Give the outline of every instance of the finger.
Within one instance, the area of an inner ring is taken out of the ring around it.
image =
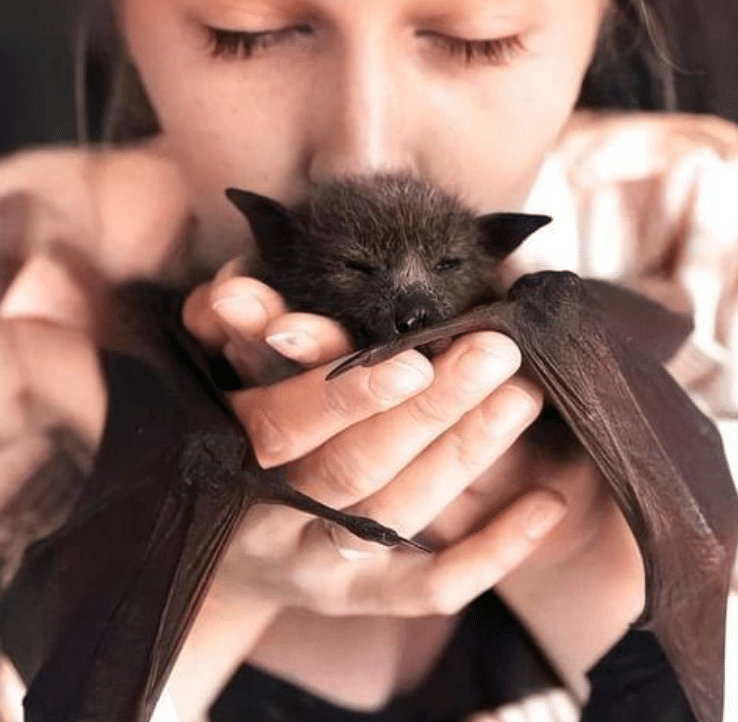
[[[5,722],[22,722],[23,718],[23,701],[26,691],[25,686],[16,669],[7,657],[3,656],[0,659],[0,718]]]
[[[401,474],[396,482],[381,489],[369,498],[350,509],[352,513],[373,518],[394,529],[403,536],[411,538],[424,529],[459,495],[506,452],[539,413],[542,401],[541,393],[531,384],[521,379],[513,379],[506,383],[466,415],[448,432],[434,442],[413,464]],[[370,550],[371,546],[358,540],[347,532],[341,530],[336,533],[336,540],[343,549]],[[431,483],[430,479],[440,479],[439,483]]]
[[[304,524],[299,539],[299,559],[288,582],[273,577],[268,566],[262,566],[257,581],[251,576],[243,576],[244,564],[233,568],[234,577],[247,586],[276,584],[278,599],[290,599],[293,606],[305,606],[324,614],[378,614],[410,617],[453,614],[498,582],[537,549],[545,535],[558,523],[566,508],[561,496],[547,490],[537,490],[516,501],[483,529],[441,553],[429,555],[387,550],[354,559],[345,558],[331,543],[329,527],[320,519]],[[256,553],[268,559],[272,550],[281,546],[284,525],[275,523],[275,518],[258,514],[267,507],[258,506],[249,512],[248,528],[240,543],[248,554]],[[259,531],[255,532],[252,514],[256,514]],[[326,584],[326,568],[331,570]]]
[[[581,710],[574,697],[570,692],[564,689],[552,689],[545,696],[546,701],[552,712],[555,722],[578,722],[581,714]]]
[[[513,503],[484,528],[438,554],[430,556],[397,553],[383,576],[381,594],[373,594],[381,610],[389,608],[397,615],[437,614],[448,615],[456,613],[479,595],[491,588],[518,566],[536,550],[544,538],[562,519],[567,509],[562,496],[548,490],[535,490]],[[360,598],[365,598],[359,577],[358,587],[354,592]]]
[[[510,704],[499,708],[493,712],[481,713],[475,715],[470,719],[474,722],[531,722],[527,717],[522,706],[515,704]],[[553,722],[552,719],[547,722]]]
[[[348,353],[352,348],[349,336],[340,324],[325,317],[312,314],[294,312],[278,317],[268,325],[265,331],[266,341],[270,346],[287,358],[307,366],[313,366],[326,363]]]
[[[204,344],[213,348],[222,348],[229,339],[236,341],[240,339],[261,340],[266,326],[272,319],[285,312],[285,307],[278,293],[254,278],[230,276],[234,267],[226,265],[221,271],[223,275],[197,287],[187,298],[183,306],[183,320],[186,328]]]
[[[195,288],[186,298],[182,310],[182,317],[185,328],[197,338],[204,346],[214,349],[222,349],[227,342],[228,336],[218,317],[213,310],[210,298],[211,284],[205,283]]]
[[[578,722],[580,715],[580,710],[569,693],[563,689],[556,688],[538,694],[527,697],[521,701],[521,705],[524,710],[529,722]]]
[[[505,705],[493,711],[478,712],[468,718],[466,722],[575,722],[579,721],[580,711],[570,696],[565,690],[556,688],[544,692],[526,697],[519,702]]]
[[[344,505],[353,500],[364,498],[381,488],[403,470],[410,461],[485,399],[518,368],[520,360],[518,348],[506,337],[490,331],[463,337],[435,362],[436,378],[430,387],[382,417],[357,424],[339,436],[328,445],[300,463],[293,479],[307,494],[324,493],[324,487],[330,489],[330,503]],[[427,487],[429,478],[437,478],[441,475],[432,464],[440,463],[444,480],[448,475],[442,449],[455,444],[466,457],[463,463],[474,465],[472,450],[462,452],[462,429],[433,454],[433,461],[424,464],[419,474],[425,477],[420,484]],[[373,511],[379,513],[391,507],[394,502],[389,491],[372,506]],[[481,413],[487,412],[487,406],[496,404],[491,398]],[[496,433],[492,428],[490,439]]]
[[[263,340],[265,328],[269,322],[286,312],[286,307],[280,295],[264,283],[254,278],[246,277],[234,277],[214,282],[210,290],[210,303],[221,325],[230,339],[234,341],[241,338],[249,340]]]
[[[391,408],[430,385],[433,379],[433,367],[419,352],[407,351],[375,367],[358,369],[331,382],[325,382],[326,367],[316,368],[272,386],[256,388],[234,393],[231,397],[233,407],[246,429],[260,464],[265,467],[280,465],[302,457],[348,427],[373,415]]]
[[[205,345],[212,348],[222,348],[228,339],[222,324],[217,315],[213,310],[211,295],[215,286],[227,279],[240,275],[245,275],[245,261],[243,257],[237,257],[225,263],[210,282],[201,284],[193,290],[185,300],[182,313],[184,326]]]

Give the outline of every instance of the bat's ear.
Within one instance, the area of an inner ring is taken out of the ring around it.
[[[481,232],[482,245],[490,255],[501,260],[511,253],[529,236],[535,231],[551,222],[552,218],[545,215],[506,212],[487,214],[476,219]]]
[[[225,193],[229,200],[242,212],[249,222],[255,239],[262,254],[275,247],[286,248],[296,237],[300,231],[295,215],[287,208],[276,201],[267,197],[248,191],[232,188],[227,188]]]

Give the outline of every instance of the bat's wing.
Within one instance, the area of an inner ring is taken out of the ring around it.
[[[105,359],[112,404],[101,450],[71,519],[58,532],[31,547],[2,601],[0,625],[4,647],[30,685],[25,704],[27,722],[100,721],[131,722],[148,719],[219,555],[248,501],[248,486],[240,482],[243,440],[221,424],[204,435],[194,434],[177,410],[182,404],[143,361],[110,355]],[[202,398],[190,397],[192,404],[203,404]]]
[[[243,470],[248,448],[222,399],[188,350],[178,323],[180,298],[164,288],[144,285],[130,288],[111,301],[121,347],[129,345],[124,333],[130,333],[136,353],[107,352],[101,355],[109,393],[108,418],[95,462],[70,517],[62,527],[27,550],[20,568],[2,598],[0,609],[0,634],[5,649],[30,687],[24,703],[27,722],[137,721],[148,719],[200,602],[215,565],[252,495],[255,468]]]
[[[351,358],[334,371],[334,375],[356,365],[377,362],[406,348],[428,344],[447,336],[485,328],[501,331],[511,336],[521,348],[524,360],[603,473],[637,540],[645,564],[647,601],[639,624],[654,631],[675,670],[699,722],[720,722],[723,702],[725,619],[729,582],[738,535],[738,500],[717,430],[655,359],[641,352],[622,318],[612,323],[612,313],[598,304],[604,292],[597,286],[568,273],[545,272],[522,278],[511,290],[507,301],[476,309],[460,318]],[[657,313],[655,319],[647,316],[640,319],[642,326],[656,330],[660,322],[671,323]],[[676,338],[688,329],[676,319],[666,333]]]
[[[622,328],[608,326],[608,314],[586,290],[586,282],[566,276],[549,275],[550,288],[541,288],[541,295],[517,289],[517,295],[536,299],[516,304],[522,352],[561,413],[597,463],[634,532],[645,563],[647,602],[639,624],[654,631],[678,676],[698,720],[708,722],[722,721],[726,605],[738,534],[738,500],[717,429],[665,370],[625,336]],[[535,323],[545,302],[550,310],[545,324]],[[650,318],[642,318],[642,325],[653,328]]]
[[[333,510],[287,486],[281,469],[260,470],[243,432],[205,369],[205,363],[179,326],[179,302],[170,291],[146,283],[126,290],[118,332],[134,336],[118,345],[135,347],[137,354],[106,352],[102,359],[109,393],[107,426],[91,473],[87,476],[71,515],[59,529],[30,547],[0,603],[0,635],[4,647],[30,688],[24,702],[26,722],[143,722],[149,718],[222,553],[247,507],[256,500],[280,503],[326,518],[368,539],[389,545],[411,543],[377,522]]]

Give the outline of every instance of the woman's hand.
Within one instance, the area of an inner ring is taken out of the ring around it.
[[[166,271],[170,277],[181,271],[171,259],[177,258],[183,230],[190,217],[187,194],[178,170],[151,145],[128,149],[104,151],[74,148],[47,149],[17,153],[0,161],[0,318],[45,318],[61,326],[87,331],[93,327],[100,294],[110,285],[132,278],[156,276]]]
[[[337,669],[363,665],[361,689],[335,681],[343,702],[371,706],[389,695],[398,681],[388,682],[386,672],[391,661],[367,664],[351,640],[398,618],[449,617],[528,559],[566,511],[562,494],[535,485],[535,477],[510,476],[511,482],[475,488],[538,414],[542,398],[535,386],[513,376],[520,363],[519,351],[509,339],[496,333],[478,333],[460,339],[431,363],[417,352],[408,352],[374,368],[357,370],[326,383],[327,362],[351,349],[340,327],[324,318],[286,312],[278,295],[255,279],[232,277],[226,272],[214,282],[195,291],[184,308],[186,324],[200,338],[223,349],[236,366],[244,359],[252,375],[260,366],[255,349],[272,346],[309,367],[304,373],[275,384],[234,393],[231,399],[263,466],[287,465],[291,484],[328,504],[372,517],[408,536],[418,535],[439,551],[430,555],[373,546],[290,509],[261,505],[251,510],[225,559],[189,645],[193,670],[196,666],[198,641],[218,646],[220,660],[230,659],[212,685],[222,684],[236,662],[255,651],[261,662],[319,689],[329,688],[329,681],[310,678],[323,645],[306,632],[286,646],[281,632],[295,615],[286,609],[301,609],[303,632],[309,628],[304,615],[323,615],[346,662]],[[396,628],[382,647],[391,657],[402,645],[401,629]],[[334,616],[367,619],[363,630]],[[191,683],[179,693],[194,693]]]
[[[266,341],[298,360],[308,360],[314,367],[281,383],[234,393],[231,399],[264,467],[287,464],[292,485],[328,504],[375,518],[409,537],[419,533],[442,551],[430,556],[397,551],[391,553],[289,509],[259,506],[251,512],[223,566],[223,581],[260,596],[270,595],[278,605],[296,606],[333,615],[374,613],[416,616],[457,611],[525,557],[560,516],[564,506],[559,496],[542,490],[525,499],[518,488],[501,495],[499,506],[517,501],[495,525],[470,533],[479,520],[474,512],[457,521],[459,542],[445,549],[446,541],[433,537],[431,523],[508,448],[538,413],[541,395],[528,382],[511,378],[521,359],[510,339],[494,333],[473,334],[458,341],[431,365],[420,353],[408,352],[376,367],[358,370],[327,383],[325,362],[350,349],[340,329],[328,320],[304,314],[286,314],[276,293],[254,279],[232,278],[200,290],[186,306],[187,324],[204,338],[227,345],[230,358],[238,355],[238,344]],[[215,309],[207,324],[207,305]],[[497,553],[489,553],[504,538]]]

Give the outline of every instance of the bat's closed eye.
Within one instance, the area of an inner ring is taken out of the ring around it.
[[[436,264],[435,269],[438,272],[443,272],[457,269],[463,264],[463,259],[458,257],[447,257],[443,258]]]
[[[366,275],[370,275],[374,273],[376,269],[368,263],[360,261],[352,260],[345,260],[344,264],[347,269],[361,273]]]

